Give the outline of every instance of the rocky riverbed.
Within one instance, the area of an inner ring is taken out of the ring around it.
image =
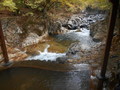
[[[12,46],[12,48],[17,48],[28,56],[33,57],[37,55],[40,55],[40,53],[45,51],[46,47],[46,45],[50,45],[49,49],[48,47],[48,52],[53,53],[61,53],[65,54],[64,57],[58,57],[54,59],[57,60],[61,62],[60,60],[62,60],[62,62],[79,62],[92,60],[96,60],[102,57],[103,55],[104,54],[100,52],[103,52],[105,44],[105,39],[107,35],[107,24],[106,24],[108,20],[107,13],[99,10],[87,10],[79,14],[75,14],[68,18],[57,20],[58,21],[49,22],[49,26],[48,29],[45,29],[44,25],[40,22],[39,23],[39,19],[35,19],[35,17],[32,19],[29,17],[20,17],[4,19],[3,17],[2,22],[2,23],[4,34],[5,34],[6,42]],[[20,58],[20,60],[24,59],[25,58]],[[13,60],[11,57],[10,58],[10,60]],[[23,19],[25,21],[22,23]],[[40,59],[42,58],[38,58],[36,59]],[[34,18],[35,21],[33,21]]]
[[[81,13],[75,14],[69,17],[61,19],[59,19],[55,21],[52,20],[52,21],[48,23],[48,27],[47,30],[43,24],[44,23],[39,22],[39,19],[37,19],[34,17],[20,17],[4,19],[3,17],[2,22],[2,23],[4,34],[5,34],[6,42],[12,46],[14,49],[14,47],[17,48],[23,52],[24,52],[29,55],[35,55],[39,54],[39,51],[43,52],[46,47],[47,43],[51,47],[47,50],[50,52],[57,53],[66,53],[65,57],[66,57],[71,60],[71,59],[79,61],[80,59],[80,62],[83,58],[83,61],[87,59],[97,59],[91,57],[96,57],[100,56],[100,52],[103,52],[105,43],[105,39],[107,35],[107,27],[108,17],[106,12],[101,10],[86,10],[82,12]],[[31,48],[34,47],[33,49],[28,49]],[[24,23],[23,21],[24,19]]]
[[[35,17],[22,17],[8,18],[2,19],[2,26],[4,33],[6,41],[6,45],[7,47],[10,60],[11,61],[32,60],[53,61],[57,63],[86,63],[90,65],[93,71],[92,74],[93,76],[97,74],[95,73],[100,70],[100,66],[102,62],[103,58],[106,37],[107,35],[108,15],[106,12],[98,11],[94,10],[96,11],[89,12],[91,11],[85,11],[79,14],[75,14],[70,17],[59,19],[58,20],[49,22],[47,29],[40,21],[40,19],[36,19]],[[110,64],[108,64],[114,67],[109,67],[109,71],[114,71],[115,69],[118,73],[119,72],[116,66],[118,66],[120,57],[120,50],[117,48],[120,48],[120,36],[118,35],[119,31],[119,25],[117,21],[115,29],[115,35],[113,38],[113,43],[110,54],[111,54],[110,59]],[[0,62],[3,60],[2,53],[0,53]],[[112,73],[116,75],[116,72]],[[119,22],[119,17],[118,20]]]

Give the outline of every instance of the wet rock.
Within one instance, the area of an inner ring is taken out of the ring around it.
[[[84,24],[85,25],[81,25],[80,28],[88,28],[88,26]]]
[[[71,44],[71,45],[68,50],[66,54],[66,56],[70,57],[68,58],[73,58],[79,60],[80,58],[81,62],[83,60],[94,60],[102,55],[103,54],[99,52],[103,50],[104,49],[101,49],[105,47],[101,45],[101,43],[89,46],[90,47],[82,45],[82,43],[80,42],[77,43],[75,43]]]
[[[90,35],[93,39],[95,42],[104,42],[106,40],[108,31],[109,23],[109,16],[106,17],[106,18],[97,22],[90,25]],[[115,45],[114,41],[117,42],[115,41],[119,42],[118,38],[120,37],[116,35],[115,34],[119,34],[119,25],[120,27],[119,22],[120,21],[119,16],[116,20],[116,23],[114,31],[114,35],[115,35],[113,38],[113,43],[112,41],[113,45]],[[117,43],[116,47],[118,45]],[[106,15],[108,15],[107,13]]]
[[[89,24],[90,26],[91,24],[96,22],[99,21],[104,20],[105,16],[105,14],[104,13],[100,13],[98,12],[97,14],[95,13],[94,14],[86,11],[88,13],[83,13],[74,15],[68,19],[65,23],[64,23],[61,25],[69,30],[75,30],[79,28],[89,28]],[[98,11],[94,11],[96,12]]]
[[[93,39],[94,42],[101,42],[102,40],[98,37],[96,38],[95,36]]]
[[[68,29],[70,30],[74,30],[78,29],[78,26],[68,24]]]
[[[68,57],[58,57],[56,60],[56,62],[61,63],[62,63],[62,64],[67,62]]]
[[[50,22],[48,28],[48,34],[50,35],[54,35],[63,34],[68,31],[62,27],[62,23],[59,21],[55,21],[57,22],[54,21],[52,22]]]
[[[24,41],[22,43],[22,47],[24,47],[38,43],[40,41],[39,37],[40,38],[36,33],[31,33],[26,37],[28,38],[24,39]]]
[[[92,39],[96,42],[102,41],[106,41],[105,40],[107,36],[108,29],[107,26],[108,28],[107,24],[108,25],[106,20],[102,20],[104,21],[100,21],[95,23],[90,26],[90,35],[94,38]]]
[[[4,33],[5,38],[7,42],[8,43],[9,43],[13,46],[18,46],[19,45],[21,40],[20,39],[20,34],[22,34],[22,31],[18,24],[17,25],[16,19],[2,19],[1,22],[2,22],[2,26]]]

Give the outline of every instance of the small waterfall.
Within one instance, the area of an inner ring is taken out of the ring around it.
[[[44,49],[44,53],[48,53],[48,49],[50,46],[51,45],[46,45],[48,46]]]
[[[58,53],[48,52],[48,47],[49,49],[50,45],[47,45],[43,52],[39,51],[41,53],[39,55],[33,56],[28,57],[26,60],[43,60],[48,61],[48,60],[52,61],[56,61],[56,58],[60,57],[65,56],[65,53]]]

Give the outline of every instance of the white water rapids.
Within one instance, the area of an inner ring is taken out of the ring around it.
[[[26,59],[27,60],[42,60],[49,61],[47,60],[55,61],[56,59],[56,58],[60,57],[65,56],[65,53],[60,53],[48,52],[48,47],[49,49],[50,45],[47,45],[47,46],[43,52],[39,51],[40,54],[35,56],[31,56]]]
[[[56,61],[56,58],[65,56],[67,54],[65,53],[61,53],[49,52],[48,49],[50,46],[51,45],[47,45],[43,52],[39,51],[39,55],[33,56],[28,57],[26,60],[43,60],[48,61],[48,60],[52,61]],[[74,34],[80,39],[82,40],[79,40],[84,42],[82,42],[83,44],[83,48],[89,48],[89,44],[86,42],[90,40],[89,33],[90,35],[90,31],[86,29],[82,29],[81,32],[77,32],[74,30],[72,30],[66,34],[73,34],[74,36]]]
[[[56,37],[59,41],[63,40],[64,42],[64,40],[79,41],[80,43],[80,45],[81,49],[86,50],[90,50],[91,48],[92,47],[96,45],[96,44],[92,39],[90,36],[90,30],[89,30],[86,28],[80,28],[80,30],[68,30],[70,31],[64,34],[57,35]],[[49,52],[48,49],[50,46],[51,45],[47,45],[43,52],[39,51],[39,55],[33,56],[28,57],[26,60],[44,60],[49,61],[47,60],[55,61],[58,57],[62,57],[66,55],[66,53],[61,53]],[[75,20],[75,18],[79,18],[80,19],[80,25],[81,23],[87,25],[85,24],[90,25],[91,22],[94,23],[98,21],[104,20],[105,16],[104,14],[97,14],[95,15],[89,15],[89,17],[85,15],[86,16],[82,18],[84,19],[82,19],[75,15],[76,16],[71,17],[71,19]]]

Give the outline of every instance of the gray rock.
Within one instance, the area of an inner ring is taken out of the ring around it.
[[[2,26],[5,37],[5,38],[7,42],[8,43],[9,43],[13,46],[18,46],[20,43],[20,35],[22,32],[21,28],[19,26],[16,21],[16,19],[2,19],[1,22],[2,22]]]
[[[93,59],[94,60],[95,59],[97,55],[103,55],[99,52],[103,49],[100,48],[104,48],[104,45],[103,47],[101,43],[97,43],[93,45],[90,46],[90,47],[82,45],[84,44],[80,42],[76,43],[71,44],[71,45],[68,50],[66,54],[66,56],[69,56],[67,57],[74,59],[72,58],[77,59],[79,60],[80,58],[81,60],[84,59]]]
[[[93,39],[93,40],[97,42],[101,41],[105,41],[107,36],[108,28],[108,19],[104,19],[106,20],[99,21],[95,23],[90,26],[90,35]]]
[[[69,57],[58,57],[56,60],[56,62],[61,63],[66,63],[68,58]]]
[[[55,21],[57,22],[52,21],[49,23],[48,30],[49,35],[53,35],[62,34],[63,32],[62,28],[61,30],[62,25],[60,21]]]
[[[22,43],[22,47],[24,47],[35,44],[39,42],[40,38],[36,33],[31,33],[26,37],[28,38],[24,39],[24,41]]]

